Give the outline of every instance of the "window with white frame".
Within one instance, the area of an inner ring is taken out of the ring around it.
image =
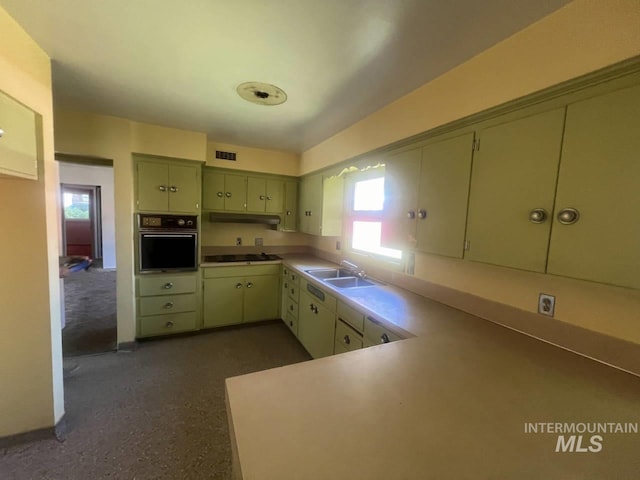
[[[402,251],[381,246],[382,217],[384,202],[384,172],[367,172],[367,174],[359,174],[350,179],[347,191],[349,196],[347,204],[347,229],[349,236],[349,246],[354,251],[379,257],[393,261],[399,261],[402,256]]]

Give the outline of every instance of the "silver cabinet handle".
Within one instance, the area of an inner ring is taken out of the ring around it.
[[[265,196],[264,195],[260,195],[259,198],[261,200],[265,200]]]
[[[293,322],[291,321],[289,321],[290,327],[293,327]]]
[[[235,287],[237,289],[243,288],[242,287],[243,285],[241,283],[237,283]]]
[[[167,187],[163,185],[161,185],[158,187],[160,191],[164,192],[167,191]]]
[[[5,133],[3,129],[0,129],[0,139],[4,134]]]
[[[415,217],[415,211],[412,210],[407,212],[407,218],[410,219],[414,219]]]
[[[294,311],[294,306],[292,305],[290,305],[289,308],[291,311]]]
[[[545,222],[548,216],[548,214],[546,210],[542,208],[538,208],[534,209],[530,212],[529,217],[530,222],[536,224],[540,224]]]
[[[272,196],[268,195],[267,195],[266,199],[268,200],[272,200]]]
[[[169,283],[165,283],[163,286],[164,289],[170,289],[174,287],[172,286],[174,286],[172,282],[167,282]]]
[[[178,188],[176,186],[172,186],[169,188],[170,192],[174,192],[172,193],[178,192]]]
[[[226,192],[225,195],[225,197],[230,198],[232,196],[231,192]]]
[[[220,192],[220,191],[216,193],[217,197],[223,197],[224,194],[222,193],[224,192]]]
[[[311,311],[315,310],[314,309],[314,305],[312,304],[309,305]]]
[[[349,336],[350,335],[345,335],[343,339],[345,344],[349,345],[351,342]]]
[[[295,281],[297,277],[296,276],[294,273],[292,276],[291,274],[291,278],[294,282]]]
[[[380,338],[380,342],[381,344],[388,343],[391,341],[386,333],[383,333]]]
[[[558,213],[557,218],[560,223],[564,225],[571,225],[577,222],[580,218],[580,214],[578,210],[574,208],[565,208]]]
[[[292,212],[289,210],[287,210],[286,213],[287,216],[290,216]]]
[[[168,328],[172,328],[174,326],[174,322],[170,321],[168,321],[167,323],[166,321],[165,327]]]
[[[173,302],[167,302],[163,307],[163,308],[168,309],[169,309],[173,308],[174,304]]]
[[[284,285],[285,290],[286,289],[288,289],[288,285],[286,282]]]
[[[427,218],[427,211],[424,209],[420,209],[418,212],[418,217],[419,219],[423,219]]]
[[[295,289],[293,288],[291,288],[290,292],[292,293],[290,294],[295,294]]]
[[[253,283],[252,282],[248,282],[246,285],[247,288],[251,288],[253,287]]]

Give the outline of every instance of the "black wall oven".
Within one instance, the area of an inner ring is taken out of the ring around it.
[[[140,273],[161,272],[196,271],[198,267],[198,247],[197,216],[187,216],[144,214],[138,214],[138,269]]]

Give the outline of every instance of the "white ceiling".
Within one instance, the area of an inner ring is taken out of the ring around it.
[[[89,111],[207,133],[210,139],[225,143],[300,152],[305,150],[568,3],[569,0],[109,0],[0,0],[1,4],[52,58],[55,107]],[[243,100],[236,94],[236,86],[249,80],[275,84],[287,93],[289,101],[279,106],[254,105]]]

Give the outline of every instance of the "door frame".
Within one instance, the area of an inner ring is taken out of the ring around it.
[[[90,227],[92,234],[92,258],[102,258],[102,219],[101,196],[101,186],[96,186],[60,183],[60,194],[62,199],[66,191],[71,191],[88,192],[90,199]],[[63,255],[67,256],[66,225],[66,218],[64,212],[64,206],[61,207],[61,223],[62,247]]]

